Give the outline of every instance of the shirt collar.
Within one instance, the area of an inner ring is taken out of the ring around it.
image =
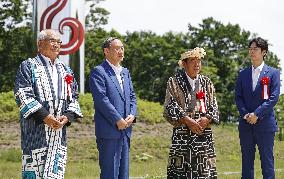
[[[51,62],[50,58],[47,57],[42,54],[41,55],[47,64],[51,66],[53,65]],[[54,65],[58,63],[59,63],[59,61],[57,57],[54,62]]]
[[[192,83],[196,81],[198,79],[199,75],[198,73],[195,79],[193,79],[189,76],[188,75],[187,73],[186,75],[188,79],[190,83],[191,81]]]
[[[255,69],[253,65],[252,64],[252,69],[254,72],[257,68],[259,71],[260,72],[261,72],[264,66],[264,62],[261,62],[263,63],[256,68]]]
[[[109,61],[107,58],[106,60],[108,63],[112,68],[115,73],[116,74],[120,74],[122,70],[122,66],[119,65],[118,67],[109,62]]]

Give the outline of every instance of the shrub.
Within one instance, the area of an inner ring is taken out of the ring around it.
[[[163,115],[162,117],[163,107],[159,103],[146,101],[144,100],[138,99],[138,112],[137,122],[143,122],[151,124],[164,122],[163,121]],[[4,93],[4,92],[0,93],[0,114],[2,115],[0,119],[0,122],[10,122],[19,120],[19,109],[17,105],[14,98],[13,91],[9,92]],[[93,115],[95,111],[93,105],[93,101],[92,96],[89,92],[85,94],[81,94],[79,98],[79,103],[84,117],[82,121],[84,123],[92,123],[93,117]]]
[[[93,99],[91,94],[89,93],[84,93],[86,94],[81,94],[79,97],[79,102],[81,110],[84,116],[83,121],[81,122],[87,123],[91,123],[93,119],[94,111]]]
[[[17,105],[16,104],[13,92],[11,91],[9,92],[5,92],[7,93],[1,92],[0,95],[0,112],[1,116],[0,118],[0,122],[8,122],[15,121],[19,119],[19,109]]]
[[[163,106],[156,102],[151,102],[139,99],[138,100],[138,122],[142,121],[143,122],[152,124],[164,122],[165,121],[162,115],[163,115]]]

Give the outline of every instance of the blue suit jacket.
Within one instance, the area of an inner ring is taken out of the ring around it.
[[[235,92],[235,98],[236,104],[240,114],[239,127],[239,131],[245,130],[266,131],[270,132],[274,132],[278,130],[273,107],[275,106],[278,100],[280,91],[280,72],[276,69],[266,65],[265,64],[261,72],[256,86],[255,91],[253,91],[252,86],[252,67],[246,68],[240,72],[237,80]],[[265,100],[262,97],[262,85],[260,82],[261,78],[265,76],[269,78],[269,83],[268,87],[269,91],[269,98]],[[243,118],[247,113],[251,113],[255,113],[258,118],[257,123],[253,125],[248,123]]]
[[[113,139],[120,138],[125,132],[128,137],[131,137],[132,126],[124,130],[118,130],[116,122],[122,118],[125,119],[129,114],[136,115],[136,97],[134,92],[132,83],[129,72],[126,68],[123,68],[121,74],[122,74],[123,84],[124,91],[122,91],[116,76],[113,70],[106,60],[104,62],[91,70],[90,79],[89,83],[94,102],[95,112],[94,118],[95,124],[95,133],[98,138],[104,138]]]

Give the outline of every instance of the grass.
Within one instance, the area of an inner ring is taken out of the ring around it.
[[[166,123],[162,123],[153,125],[142,123],[138,123],[135,127],[133,133],[134,134],[131,143],[131,153],[130,176],[134,177],[143,176],[149,179],[156,178],[165,178],[166,174],[166,170],[168,153],[171,140],[171,126]],[[69,129],[68,154],[68,160],[65,178],[70,179],[82,179],[99,178],[98,154],[95,141],[93,125],[80,124],[76,123]],[[217,157],[217,165],[219,176],[218,178],[231,179],[240,178],[241,164],[241,159],[237,127],[234,125],[226,125],[213,126],[213,130],[215,138]],[[0,151],[0,178],[2,179],[21,178],[21,153],[19,147],[15,144],[14,146]],[[284,178],[284,141],[275,140],[275,169],[283,169],[276,172],[276,179],[280,179]],[[255,179],[262,178],[258,153],[257,152],[255,163]],[[10,137],[15,135],[1,133],[2,136],[0,140],[6,140],[6,136],[10,141],[17,140]]]

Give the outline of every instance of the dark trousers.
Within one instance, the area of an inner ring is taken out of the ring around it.
[[[274,158],[273,154],[274,140],[275,132],[266,132],[246,131],[240,131],[239,134],[241,148],[242,156],[242,179],[254,179],[254,165],[256,146],[257,144],[260,156],[261,164],[263,179],[275,179],[274,166]]]
[[[99,153],[99,163],[101,171],[100,178],[103,179],[128,179],[129,177],[129,156],[130,140],[125,134],[124,136],[118,139],[107,139],[99,138],[96,140]]]

